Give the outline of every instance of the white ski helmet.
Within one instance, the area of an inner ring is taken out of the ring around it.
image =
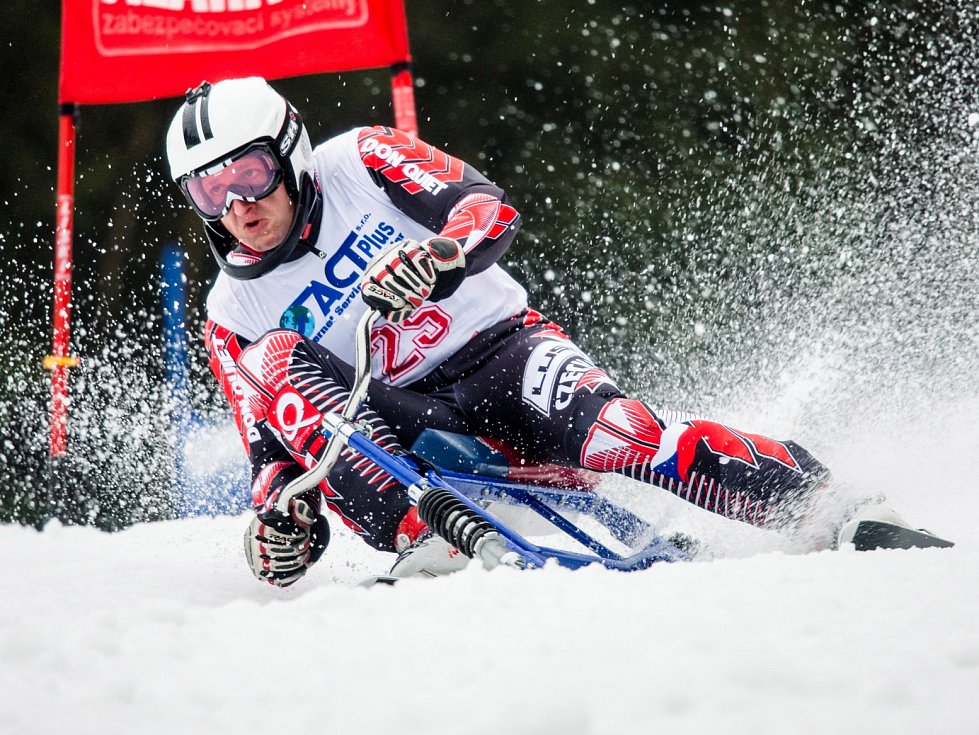
[[[260,277],[290,258],[298,244],[309,245],[319,225],[320,198],[314,170],[310,139],[298,111],[262,78],[251,77],[203,84],[187,92],[185,101],[174,117],[167,133],[167,155],[172,177],[204,223],[206,235],[213,253],[221,268],[232,277],[245,280]],[[289,196],[296,205],[295,217],[288,235],[280,245],[264,254],[258,261],[242,265],[229,262],[228,255],[239,245],[220,222],[234,197],[254,201],[272,193],[280,181],[285,183]],[[233,161],[256,150],[269,154],[274,163],[275,185],[253,197],[234,192],[216,206],[219,211],[205,211],[192,195],[189,184],[193,179],[217,172]]]

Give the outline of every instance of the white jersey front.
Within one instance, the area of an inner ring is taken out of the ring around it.
[[[356,324],[367,308],[359,296],[361,279],[371,259],[402,239],[422,240],[440,234],[410,217],[393,200],[388,190],[395,185],[381,187],[365,162],[368,133],[378,129],[362,128],[349,131],[323,143],[313,153],[323,200],[322,220],[316,245],[321,257],[309,252],[253,280],[237,280],[221,272],[206,301],[209,319],[252,342],[270,330],[287,329],[297,331],[322,345],[340,359],[352,365]],[[436,303],[425,303],[398,326],[380,319],[372,334],[372,371],[375,378],[394,385],[407,385],[425,376],[480,332],[527,308],[527,292],[495,263],[475,275],[468,276],[452,295]],[[419,166],[402,163],[400,170],[385,165],[387,179],[393,169],[409,178],[398,182],[397,196],[404,197],[407,188],[413,197],[430,197],[434,200],[446,186]],[[466,244],[467,253],[480,243],[476,238]]]

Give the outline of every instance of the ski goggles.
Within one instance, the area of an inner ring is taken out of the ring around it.
[[[190,204],[201,217],[208,221],[218,220],[228,213],[234,200],[257,201],[272,194],[283,180],[282,169],[275,157],[264,146],[251,149],[231,160],[197,174],[187,175],[181,179],[180,186]]]

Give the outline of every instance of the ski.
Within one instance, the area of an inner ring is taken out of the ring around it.
[[[380,584],[381,585],[392,586],[402,579],[391,575],[375,575],[363,579],[356,585],[359,587],[366,588],[370,588]]]
[[[881,549],[946,548],[954,546],[953,542],[934,535],[923,529],[916,530],[883,521],[869,520],[863,520],[859,522],[852,541],[857,551],[866,551]]]

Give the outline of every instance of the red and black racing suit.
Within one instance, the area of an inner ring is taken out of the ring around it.
[[[521,308],[475,335],[418,379],[400,386],[374,380],[361,418],[372,427],[374,440],[392,452],[410,445],[428,427],[504,439],[529,459],[624,475],[666,489],[705,509],[759,526],[768,525],[782,509],[798,516],[827,470],[804,449],[791,441],[777,441],[708,421],[657,411],[641,400],[629,398],[556,326],[531,309]],[[324,441],[315,428],[324,411],[338,411],[346,401],[353,371],[348,364],[307,334],[273,326],[252,341],[211,319],[204,334],[213,370],[233,407],[252,465],[255,506],[270,503],[276,492],[310,466],[323,451]],[[520,220],[503,191],[469,166],[441,152],[428,163],[414,160],[410,177],[397,176],[363,152],[360,161],[376,186],[376,195],[434,233],[467,242],[467,280],[493,265],[512,243]],[[321,488],[326,504],[372,547],[390,552],[397,533],[417,534],[421,527],[401,486],[373,464],[347,449]],[[363,130],[392,148],[424,145],[396,130],[377,128]],[[420,197],[417,184],[436,181],[440,199]]]

